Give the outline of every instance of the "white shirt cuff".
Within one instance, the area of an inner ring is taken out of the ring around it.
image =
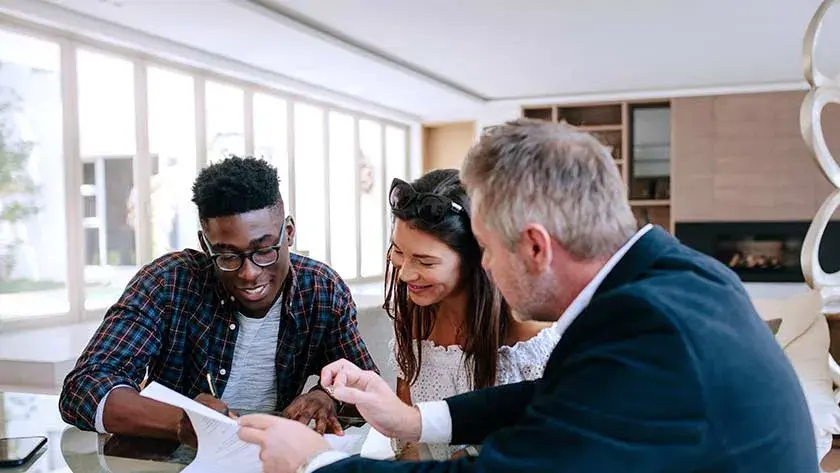
[[[104,426],[104,409],[106,401],[111,392],[116,389],[121,388],[129,388],[134,389],[128,385],[117,385],[110,389],[103,397],[98,403],[95,418],[94,426],[97,432],[101,434],[105,434],[107,433]]]
[[[434,444],[450,444],[452,437],[452,420],[448,405],[446,401],[437,401],[433,402],[421,402],[416,405],[421,414],[421,429],[420,442]]]
[[[349,457],[349,454],[335,450],[330,450],[321,453],[312,458],[304,470],[304,473],[312,473],[321,468]]]

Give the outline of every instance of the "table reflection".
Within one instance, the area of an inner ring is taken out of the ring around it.
[[[63,432],[60,448],[67,466],[72,473],[134,473],[179,472],[191,461],[195,453],[188,447],[181,447],[174,442],[162,441],[123,436],[101,435],[91,432],[84,432],[74,427],[67,427]]]

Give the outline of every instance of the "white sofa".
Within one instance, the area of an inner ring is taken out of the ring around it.
[[[840,409],[838,403],[840,380],[840,369],[829,354],[829,335],[828,324],[823,312],[823,300],[818,290],[812,290],[783,299],[753,299],[758,314],[765,320],[782,319],[775,337],[790,360],[804,390],[814,425],[817,444],[817,455],[821,461],[831,449],[833,434],[840,434]]]

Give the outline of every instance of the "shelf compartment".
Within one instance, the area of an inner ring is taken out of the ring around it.
[[[599,127],[603,126],[622,127],[622,121],[621,104],[610,104],[606,105],[600,105],[569,107],[557,107],[557,117],[558,121],[564,121],[574,126],[581,127]]]
[[[666,230],[670,232],[671,222],[671,211],[670,206],[663,206],[656,205],[652,206],[632,206],[633,212],[640,227],[648,223],[661,226]]]
[[[609,130],[594,132],[590,133],[605,146],[609,148],[614,159],[619,160],[623,160],[624,158],[622,154],[623,149],[622,142],[622,133],[621,128],[617,130]]]
[[[547,121],[554,121],[554,112],[553,107],[535,107],[531,108],[523,108],[523,116],[527,118],[542,120]]]

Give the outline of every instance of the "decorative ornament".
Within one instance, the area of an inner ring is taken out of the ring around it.
[[[804,75],[811,88],[804,98],[800,111],[800,131],[807,146],[823,174],[836,190],[829,195],[820,207],[811,223],[805,238],[800,256],[800,263],[805,281],[813,290],[840,286],[840,271],[828,275],[822,268],[819,261],[819,248],[825,230],[832,216],[840,205],[840,167],[828,148],[825,139],[821,121],[822,111],[828,103],[840,103],[840,82],[821,73],[815,62],[815,53],[820,31],[826,12],[840,0],[823,0],[809,23],[803,42]]]
[[[366,157],[363,155],[359,167],[359,186],[361,194],[371,194],[375,185],[374,172],[374,168]]]

